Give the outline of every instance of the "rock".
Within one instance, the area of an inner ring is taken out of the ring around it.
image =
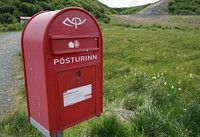
[[[130,119],[133,119],[135,115],[135,113],[133,111],[120,108],[115,108],[117,109],[112,110],[106,113],[109,115],[109,114],[113,114],[120,118],[123,122],[130,121],[132,120]]]

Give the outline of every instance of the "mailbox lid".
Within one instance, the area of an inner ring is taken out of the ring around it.
[[[87,50],[98,50],[102,48],[102,34],[98,24],[95,18],[89,13],[83,9],[79,8],[71,7],[72,8],[67,8],[58,12],[54,17],[49,25],[48,33],[49,37],[48,42],[50,38],[51,40],[51,44],[46,44],[49,46],[51,45],[51,47],[53,54],[61,54],[77,52],[81,52]],[[81,46],[73,48],[69,48],[68,44],[71,42],[75,43],[77,40],[80,45]]]

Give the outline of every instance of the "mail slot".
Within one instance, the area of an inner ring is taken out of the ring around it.
[[[51,136],[61,131],[102,113],[102,79],[103,72],[102,68],[103,64],[103,50],[102,33],[94,17],[86,11],[80,8],[72,7],[57,11],[40,12],[32,17],[28,22],[23,31],[21,40],[25,80],[28,109],[29,119],[30,123],[39,130],[46,136]]]

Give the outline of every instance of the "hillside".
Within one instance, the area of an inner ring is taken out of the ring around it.
[[[200,15],[200,1],[198,0],[161,0],[155,3],[141,6],[128,8],[115,8],[115,12],[116,10],[118,14],[123,15],[134,15],[132,14],[141,15],[162,15],[169,14],[167,13],[174,15],[172,14],[181,15]]]
[[[174,14],[190,15],[200,15],[200,1],[198,0],[171,0],[169,1],[169,5],[168,7],[169,13]]]
[[[131,19],[136,16],[138,21],[138,17],[147,15],[146,17],[153,17],[155,14],[157,19],[157,15],[170,14],[174,14],[179,15],[177,14],[186,15],[200,15],[200,1],[198,0],[161,0],[158,2],[153,4],[135,7],[127,8],[118,8],[113,9],[101,3],[97,0],[83,0],[85,1],[79,0],[44,0],[46,1],[38,0],[14,0],[16,1],[10,0],[0,0],[0,31],[11,31],[20,30],[19,20],[20,16],[31,16],[40,11],[49,10],[55,10],[62,9],[66,7],[70,7],[74,6],[83,8],[87,10],[93,14],[97,19],[100,22],[109,23],[110,19],[109,15],[113,14],[124,15],[135,15],[133,16],[116,16],[117,20],[121,20],[121,18],[125,18],[126,21]],[[152,18],[153,20],[156,18]],[[135,19],[133,19],[134,21],[135,23]],[[143,17],[142,18],[143,21]]]
[[[40,0],[14,0],[16,1],[10,0],[0,0],[0,24],[11,24],[16,23],[19,19],[20,16],[31,16],[40,11],[49,10],[56,10],[71,6],[75,6],[83,8],[89,11],[90,12],[100,21],[107,23],[111,20],[110,19],[108,16],[109,13],[112,12],[112,9],[108,8],[108,7],[101,3],[97,0],[83,0],[85,1],[79,0],[48,0],[44,1]]]

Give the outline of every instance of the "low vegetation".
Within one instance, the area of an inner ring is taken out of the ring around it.
[[[9,117],[5,118],[3,122],[0,123],[0,136],[7,137],[7,136],[20,137],[37,137],[41,136],[41,133],[40,133],[28,123],[27,113],[24,111],[17,111],[19,112],[15,112]]]
[[[20,16],[31,16],[40,11],[51,10],[57,10],[65,8],[74,6],[83,8],[87,10],[93,14],[100,22],[109,23],[110,19],[111,18],[107,15],[115,11],[113,9],[109,8],[97,0],[83,0],[85,1],[79,0],[48,0],[44,1],[36,0],[38,1],[32,0],[14,0],[16,1],[10,0],[0,0],[0,31],[7,31],[20,30],[19,19],[20,21]]]
[[[104,68],[105,79],[104,88],[105,103],[108,108],[114,108],[119,107],[131,110],[135,112],[135,116],[128,126],[129,136],[200,136],[200,121],[199,117],[200,113],[200,104],[199,99],[200,87],[199,89],[200,75],[199,65],[200,61],[199,42],[198,37],[199,31],[195,29],[187,30],[174,28],[166,29],[154,26],[145,28],[144,26],[140,28],[129,26],[124,27],[116,27],[104,29],[105,43],[105,48],[104,53],[105,57]]]
[[[171,14],[175,14],[188,15],[200,15],[200,1],[198,0],[169,0],[169,4],[168,9]]]

